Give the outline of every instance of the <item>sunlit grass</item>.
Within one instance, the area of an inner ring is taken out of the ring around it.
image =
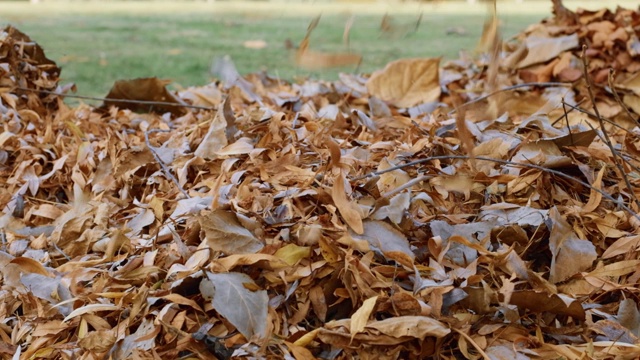
[[[43,46],[47,55],[62,66],[63,82],[76,82],[80,93],[88,95],[104,95],[116,79],[155,76],[171,79],[180,86],[207,84],[212,79],[209,70],[213,58],[230,55],[241,73],[265,70],[272,74],[288,79],[311,76],[331,80],[341,71],[370,72],[397,58],[442,56],[455,59],[461,49],[473,50],[480,35],[486,11],[485,5],[460,3],[419,4],[415,3],[373,4],[312,4],[251,2],[247,3],[163,2],[45,2],[34,6],[26,2],[12,3],[3,2],[0,14],[0,25],[12,24]],[[358,70],[354,67],[310,72],[293,66],[290,51],[285,48],[286,38],[297,44],[302,38],[311,19],[321,13],[323,18],[312,36],[311,48],[325,51],[346,51],[342,38],[345,23],[352,15],[356,16],[350,38],[350,51],[363,54],[363,62]],[[509,1],[500,4],[499,10],[505,34],[509,36],[548,15],[551,2],[537,1],[525,6]],[[410,27],[422,12],[422,20],[417,32],[405,35],[401,32],[392,35],[380,33],[381,17],[388,12],[399,27]],[[264,40],[268,45],[262,49],[252,49],[242,46],[247,40]],[[446,34],[453,27],[464,29],[465,34]]]

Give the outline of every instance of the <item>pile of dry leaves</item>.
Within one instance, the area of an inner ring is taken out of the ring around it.
[[[10,27],[0,33],[0,202],[1,206],[0,297],[0,356],[4,359],[208,359],[216,358],[328,359],[416,359],[637,358],[640,354],[640,313],[638,309],[640,222],[637,194],[640,189],[640,130],[635,123],[640,111],[640,12],[626,9],[570,12],[555,0],[555,16],[502,43],[495,18],[488,22],[482,44],[489,54],[440,65],[438,59],[402,59],[369,76],[343,75],[337,82],[311,81],[293,85],[260,73],[241,78],[228,58],[217,65],[221,82],[172,94],[155,78],[116,83],[104,107],[68,106],[55,95],[59,70],[27,36]],[[587,78],[583,75],[582,45],[586,45]],[[298,59],[305,58],[308,44],[299,48]]]

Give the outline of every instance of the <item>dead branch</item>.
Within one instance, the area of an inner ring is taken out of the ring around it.
[[[604,121],[598,109],[593,92],[591,79],[588,73],[588,62],[586,54],[587,46],[583,45],[581,54],[583,67],[583,76],[585,80],[590,101],[591,101],[594,112],[599,122],[601,131],[602,131],[606,145],[608,146],[612,154],[612,158],[614,163],[625,183],[630,193],[631,198],[633,199],[637,207],[640,208],[640,203],[637,198],[626,173],[622,165],[618,160],[618,158],[622,158],[615,148],[604,126]]]

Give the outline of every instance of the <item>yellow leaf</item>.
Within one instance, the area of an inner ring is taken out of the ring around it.
[[[375,307],[378,296],[374,296],[364,301],[361,307],[352,315],[351,320],[350,332],[351,336],[352,341],[354,337],[357,333],[364,331],[370,316]]]
[[[302,259],[311,255],[311,247],[306,247],[298,246],[294,244],[289,244],[277,250],[274,256],[278,257],[284,261],[288,264],[292,266],[299,262]]]

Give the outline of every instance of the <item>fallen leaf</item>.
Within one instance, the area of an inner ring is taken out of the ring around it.
[[[547,222],[547,226],[550,230],[549,246],[552,256],[549,279],[550,282],[555,283],[561,282],[578,273],[590,269],[597,256],[595,247],[590,241],[579,239],[572,229],[568,222],[562,217],[555,206],[549,212],[549,218]]]
[[[185,113],[184,107],[180,106],[185,103],[167,90],[166,86],[171,82],[154,77],[152,78],[141,78],[130,80],[117,80],[107,95],[102,108],[107,109],[112,106],[122,109],[129,109],[133,111],[146,112],[169,112],[178,116]],[[145,104],[140,102],[155,102],[159,104]],[[133,103],[119,100],[123,100],[140,101]],[[176,106],[169,105],[174,103]]]
[[[360,308],[352,315],[351,320],[351,324],[350,331],[352,341],[356,334],[364,330],[369,320],[371,314],[375,307],[378,298],[379,297],[375,296],[365,300]]]
[[[268,296],[266,291],[262,290],[254,291],[248,290],[245,284],[255,287],[254,281],[245,274],[239,273],[215,274],[207,271],[205,280],[204,278],[200,285],[200,291],[205,299],[212,299],[213,308],[233,324],[246,339],[264,340],[266,334],[267,328]]]
[[[211,249],[215,251],[220,251],[228,255],[239,254],[255,253],[259,251],[264,247],[263,243],[248,230],[242,226],[235,215],[231,212],[223,210],[216,210],[207,213],[200,217],[199,221],[204,240]]]
[[[366,87],[369,94],[389,103],[397,107],[411,107],[419,104],[437,100],[441,93],[439,78],[439,68],[440,58],[424,58],[420,59],[405,59],[397,60],[386,65],[385,69],[374,72],[366,83]]]

